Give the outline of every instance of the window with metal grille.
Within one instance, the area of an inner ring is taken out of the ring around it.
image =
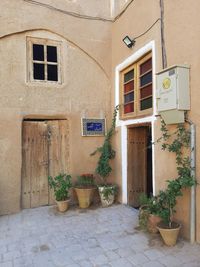
[[[120,72],[120,96],[121,108],[120,113],[122,120],[130,117],[134,117],[142,115],[150,115],[152,112],[152,107],[153,103],[152,96],[152,58],[150,53],[144,57],[130,66]]]

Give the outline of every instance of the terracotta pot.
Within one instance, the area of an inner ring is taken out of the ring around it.
[[[169,228],[165,226],[164,227],[162,223],[158,224],[158,226],[157,227],[163,239],[164,243],[168,246],[174,246],[176,244],[178,236],[181,226],[180,224],[173,222],[172,227],[173,228]]]
[[[111,191],[113,188],[112,184],[111,186],[100,186],[98,188],[101,201],[102,207],[107,207],[113,204],[114,203],[115,195],[113,191],[113,194],[108,195],[108,197],[105,197],[104,194],[105,187],[107,188],[110,187]]]
[[[91,188],[80,188],[76,187],[78,188],[74,188],[78,198],[79,203],[79,207],[85,209],[83,208],[88,208],[91,204],[93,199],[94,193],[96,189],[95,187]]]
[[[161,218],[158,216],[153,214],[149,214],[148,218],[147,227],[148,231],[151,233],[158,233],[157,224],[161,222]]]
[[[61,201],[56,201],[59,212],[66,212],[64,211],[68,210],[69,206],[69,201],[71,200],[67,199],[69,200]]]

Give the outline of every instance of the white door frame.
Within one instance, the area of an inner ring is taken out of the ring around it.
[[[156,94],[155,65],[155,41],[152,41],[147,44],[138,50],[126,59],[115,68],[115,105],[119,105],[119,83],[120,73],[123,69],[137,61],[140,58],[147,53],[151,51],[152,53],[152,60],[153,94],[153,115],[151,116],[138,119],[120,120],[118,114],[116,123],[116,127],[121,127],[121,155],[122,163],[121,161],[122,171],[122,203],[126,205],[128,201],[127,182],[127,165],[128,161],[127,156],[127,130],[128,126],[133,125],[145,123],[150,123],[152,132],[152,142],[154,142],[154,123],[156,119]],[[152,150],[152,177],[153,195],[155,192],[155,151],[153,145]]]

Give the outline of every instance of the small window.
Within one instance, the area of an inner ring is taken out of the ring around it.
[[[144,57],[130,66],[120,72],[120,93],[121,111],[120,109],[121,119],[123,119],[144,115],[148,115],[152,113],[152,61],[151,54],[149,54]]]
[[[29,63],[29,80],[33,82],[46,82],[61,83],[60,62],[60,43],[55,41],[37,38],[28,38],[28,46],[29,52],[28,50],[29,59],[28,57]]]

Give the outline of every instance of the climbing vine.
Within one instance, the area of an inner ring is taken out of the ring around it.
[[[97,148],[91,155],[95,155],[97,152],[100,153],[99,159],[97,163],[97,166],[95,171],[101,178],[104,185],[108,184],[107,183],[107,178],[111,172],[112,170],[111,166],[110,165],[110,160],[115,158],[115,150],[112,148],[111,139],[115,132],[116,121],[117,115],[119,109],[119,105],[117,105],[114,110],[113,113],[112,123],[110,128],[107,133],[105,137],[104,142],[102,146]]]
[[[162,136],[156,142],[162,142],[162,150],[167,150],[167,151],[175,153],[176,159],[178,178],[171,180],[167,180],[168,184],[166,190],[161,190],[157,196],[156,195],[156,200],[162,208],[159,210],[159,214],[162,219],[167,223],[169,228],[173,227],[172,226],[172,216],[175,211],[175,208],[177,197],[182,196],[182,188],[189,188],[196,184],[195,178],[191,174],[191,166],[190,157],[185,154],[189,148],[190,142],[190,131],[185,128],[184,124],[178,124],[176,131],[171,134],[170,133],[164,121],[161,119],[161,128]]]

